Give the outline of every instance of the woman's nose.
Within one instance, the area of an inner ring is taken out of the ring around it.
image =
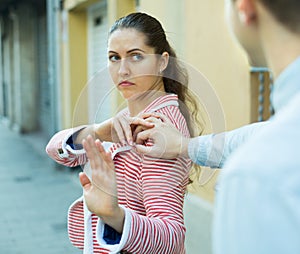
[[[120,62],[119,70],[119,74],[121,77],[125,77],[129,76],[130,72],[130,69],[129,68],[127,59],[125,58],[126,59],[122,59]]]

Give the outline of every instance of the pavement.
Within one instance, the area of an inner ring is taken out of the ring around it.
[[[42,139],[38,136],[30,135],[21,135],[11,130],[4,124],[0,121],[0,254],[74,254],[82,252],[71,245],[68,238],[67,231],[67,213],[69,205],[78,197],[81,195],[82,191],[78,181],[78,169],[76,170],[64,167],[59,167],[48,157],[44,151],[47,140]]]

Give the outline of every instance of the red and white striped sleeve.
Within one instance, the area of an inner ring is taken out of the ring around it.
[[[142,182],[144,203],[146,208],[146,217],[132,213],[132,223],[129,237],[125,250],[134,253],[184,253],[185,229],[183,215],[183,205],[185,188],[188,182],[188,176],[190,165],[190,161],[181,158],[173,160],[162,160],[148,157],[144,159],[141,178]]]
[[[83,197],[80,197],[80,198],[73,202],[73,203],[70,207],[68,213],[68,235],[71,243],[76,247],[83,250],[84,248],[84,206]]]
[[[116,253],[121,250],[125,250],[130,253],[157,253],[180,254],[185,253],[185,249],[184,245],[185,239],[185,229],[183,215],[183,206],[184,196],[188,180],[189,171],[191,163],[190,160],[181,158],[170,160],[157,159],[149,157],[144,157],[143,166],[141,176],[144,203],[146,210],[145,216],[139,214],[127,208],[124,208],[126,213],[121,242],[117,245],[107,245],[101,237],[103,234],[103,226],[100,220],[98,222],[98,229],[97,236],[98,240],[105,248],[110,249],[112,253]]]
[[[76,166],[85,164],[87,162],[87,158],[84,149],[76,150],[72,148],[67,144],[67,140],[75,133],[79,131],[85,127],[86,126],[78,126],[80,127],[69,129],[63,130],[57,133],[51,138],[46,147],[46,152],[49,156],[51,158],[58,163],[69,167],[74,167]]]

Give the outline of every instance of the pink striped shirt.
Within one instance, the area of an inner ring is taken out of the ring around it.
[[[104,229],[104,225],[100,218],[88,211],[82,197],[75,201],[70,207],[68,215],[68,229],[69,237],[73,245],[84,250],[84,253],[118,253],[122,250],[132,253],[151,253],[180,254],[185,253],[184,243],[185,239],[185,231],[183,215],[183,204],[191,163],[190,159],[178,158],[170,160],[153,158],[145,155],[138,154],[128,146],[115,143],[109,148],[112,153],[116,171],[118,194],[119,203],[125,211],[125,220],[120,244],[110,245],[105,242],[102,237]],[[57,133],[49,142],[46,149],[47,153],[57,162],[70,167],[85,164],[87,160],[84,151],[74,151],[66,145],[66,140],[82,126],[72,130],[65,130]],[[178,107],[178,97],[172,94],[160,97],[147,106],[143,112],[158,112],[166,115],[183,135],[188,137],[189,133],[186,122]],[[151,145],[150,141],[145,145]]]

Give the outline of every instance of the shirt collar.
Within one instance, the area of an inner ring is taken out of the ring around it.
[[[157,98],[153,101],[142,111],[139,113],[152,113],[158,110],[168,106],[175,106],[179,107],[178,98],[179,97],[175,94],[166,94],[168,95],[163,95]],[[129,112],[127,108],[124,112],[125,115],[129,115]]]
[[[284,70],[278,77],[275,81],[274,84],[274,88],[272,93],[271,98],[272,105],[275,111],[276,112],[277,112],[286,105],[297,92],[300,92],[300,57],[299,57],[286,68]]]
[[[153,112],[162,108],[173,105],[174,106],[179,106],[178,101],[178,96],[175,94],[168,94],[159,97],[149,104],[143,111],[143,113],[146,112]]]

